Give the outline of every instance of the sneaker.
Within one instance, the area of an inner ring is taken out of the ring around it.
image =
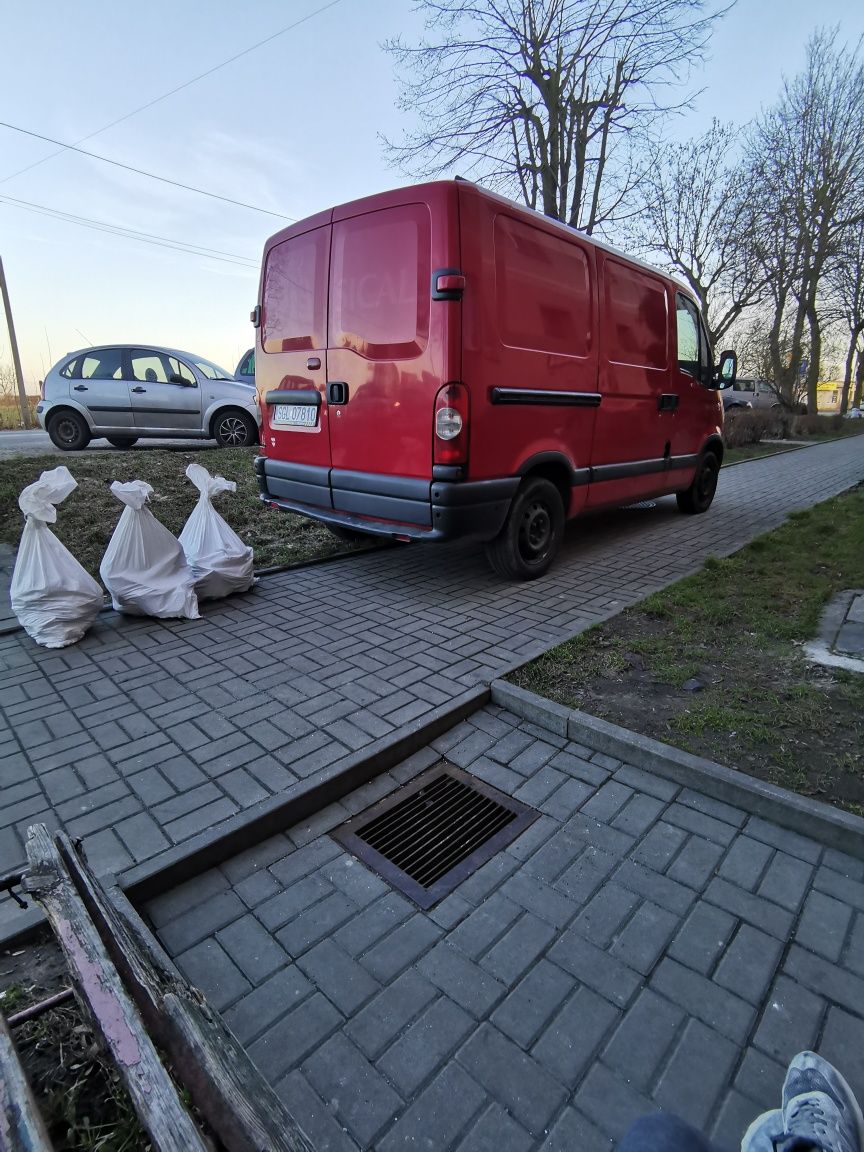
[[[748,1126],[741,1143],[741,1152],[773,1152],[780,1148],[785,1138],[784,1131],[784,1118],[782,1110],[777,1109],[763,1113]]]
[[[813,1052],[806,1051],[797,1055],[790,1063],[783,1089],[783,1110],[784,1126],[788,1135],[811,1141],[827,1152],[864,1152],[864,1119],[860,1108],[850,1087],[840,1073],[829,1063]]]

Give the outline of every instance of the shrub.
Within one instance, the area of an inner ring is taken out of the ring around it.
[[[733,409],[725,415],[724,438],[727,448],[736,448],[758,443],[764,439],[773,439],[784,438],[789,435],[792,417],[778,409],[761,411],[757,410]]]
[[[843,418],[839,415],[807,415],[794,417],[792,424],[792,435],[804,437],[829,433],[840,433],[843,428]]]

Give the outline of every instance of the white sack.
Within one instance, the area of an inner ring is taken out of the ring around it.
[[[195,577],[188,565],[179,542],[155,517],[145,505],[154,488],[142,481],[114,482],[111,486],[112,493],[126,506],[116,527],[100,566],[100,574],[111,595],[115,610],[134,615],[144,615],[162,618],[181,617],[192,619],[199,618],[197,599],[194,588]]]
[[[94,621],[104,602],[103,590],[46,525],[57,521],[56,506],[78,486],[67,467],[61,466],[42,473],[40,479],[24,489],[19,496],[19,506],[26,517],[12,578],[10,592],[12,610],[28,634],[38,643],[50,648],[59,648],[79,641]]]
[[[212,498],[226,491],[236,492],[236,483],[219,476],[212,476],[201,464],[193,463],[186,468],[186,475],[200,492],[200,496],[178,539],[195,576],[197,593],[200,599],[220,598],[249,589],[255,581],[253,567],[253,553],[213,507]]]

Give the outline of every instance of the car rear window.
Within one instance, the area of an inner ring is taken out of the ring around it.
[[[605,265],[606,330],[608,341],[607,355],[610,362],[656,369],[668,368],[668,328],[666,291],[662,282],[639,269],[626,266],[613,259],[606,258]]]
[[[268,254],[264,276],[262,331],[263,348],[266,353],[272,353],[325,348],[326,342],[327,277],[330,227],[323,227],[289,239],[273,247]]]
[[[333,227],[333,244],[330,313],[330,346],[351,348],[370,359],[400,359],[419,355],[428,341],[431,271],[430,217],[425,204],[408,204],[367,214],[336,223]]]
[[[122,365],[123,355],[122,349],[95,349],[82,357],[80,364],[80,375],[82,379],[122,379],[123,373]]]
[[[580,357],[589,355],[591,340],[591,302],[588,259],[581,247],[505,215],[500,215],[495,218],[494,232],[497,308],[500,340],[507,346]]]

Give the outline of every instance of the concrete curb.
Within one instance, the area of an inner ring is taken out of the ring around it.
[[[718,800],[725,802],[860,859],[864,859],[864,819],[826,804],[759,780],[744,773],[694,755],[577,710],[571,709],[501,680],[494,680],[491,687],[493,702],[543,728]]]
[[[271,797],[223,821],[195,837],[117,875],[116,885],[133,907],[220,863],[241,851],[302,821],[415,753],[488,702],[491,696],[487,684],[466,691],[446,704],[404,726],[396,732],[344,757],[285,794]],[[45,926],[45,919],[32,900],[28,908],[17,913],[0,930],[0,950],[29,940]]]

